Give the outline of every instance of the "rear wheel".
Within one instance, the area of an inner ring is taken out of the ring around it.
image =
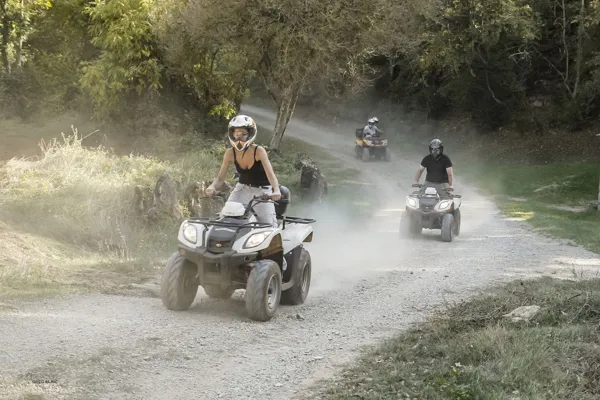
[[[307,250],[303,248],[300,255],[299,262],[293,273],[294,285],[293,287],[281,293],[281,304],[292,305],[298,305],[304,303],[305,300],[308,294],[311,282],[311,259],[310,254]]]
[[[447,242],[451,242],[453,238],[453,232],[454,218],[452,214],[445,214],[442,220],[441,229],[441,235],[442,241]]]

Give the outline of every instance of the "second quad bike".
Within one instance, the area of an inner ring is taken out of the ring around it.
[[[290,190],[280,185],[281,199],[275,202],[268,195],[256,196],[245,206],[237,202],[226,202],[218,218],[196,217],[183,221],[178,232],[178,250],[171,255],[164,269],[161,285],[161,296],[164,306],[171,310],[187,310],[196,298],[198,287],[202,286],[209,297],[224,299],[230,298],[236,289],[246,289],[245,302],[247,313],[252,320],[267,321],[273,317],[280,303],[294,305],[302,304],[307,297],[311,281],[311,255],[302,243],[312,241],[314,219],[284,216],[290,200]],[[277,227],[257,221],[253,206],[261,202],[271,202],[275,203],[277,218],[280,222]]]
[[[441,229],[441,239],[446,242],[451,242],[454,236],[460,235],[461,217],[461,213],[460,208],[462,195],[454,195],[451,190],[445,190],[448,194],[442,197],[435,187],[426,187],[424,192],[416,191],[406,197],[406,210],[402,213],[400,221],[400,231],[401,235],[406,236],[417,235],[421,234],[423,228],[428,229]],[[412,187],[422,188],[425,185],[413,184]]]
[[[388,148],[388,141],[385,135],[379,133],[375,136],[369,137],[364,137],[363,132],[363,128],[358,128],[355,132],[356,139],[355,142],[355,150],[356,158],[360,158],[364,161],[368,161],[373,157],[376,159],[382,159],[386,161],[390,160]]]

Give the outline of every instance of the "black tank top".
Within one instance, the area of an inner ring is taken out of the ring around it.
[[[244,184],[255,187],[260,186],[269,186],[271,182],[269,182],[265,171],[261,161],[256,159],[256,150],[258,146],[254,146],[254,162],[252,166],[248,169],[243,169],[238,163],[236,157],[236,151],[237,150],[233,149],[234,155],[234,163],[237,170],[239,174],[239,183]]]

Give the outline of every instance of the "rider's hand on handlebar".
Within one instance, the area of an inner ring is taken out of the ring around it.
[[[279,192],[275,192],[270,196],[272,200],[277,201],[281,199],[281,193]]]
[[[211,197],[213,196],[215,192],[215,188],[211,186],[209,186],[205,191],[205,195],[209,196],[207,197]]]

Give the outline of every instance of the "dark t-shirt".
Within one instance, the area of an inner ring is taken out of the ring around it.
[[[429,182],[438,183],[449,183],[448,175],[446,169],[453,166],[453,165],[449,157],[444,154],[440,156],[439,160],[436,161],[431,154],[424,157],[420,165],[426,168],[427,172],[425,180]]]

